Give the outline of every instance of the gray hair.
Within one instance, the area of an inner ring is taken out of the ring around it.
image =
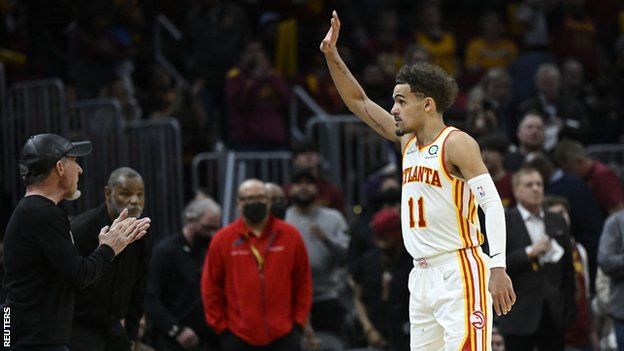
[[[541,76],[545,75],[549,75],[555,77],[559,80],[561,78],[561,74],[559,69],[555,64],[549,63],[544,63],[539,66],[537,71],[536,74],[536,79]]]
[[[121,167],[114,170],[110,175],[107,184],[110,189],[120,183],[120,178],[140,178],[142,181],[142,176],[135,170],[129,167]]]
[[[191,222],[196,222],[208,211],[212,213],[221,215],[221,208],[212,198],[208,197],[208,198],[194,200],[189,203],[185,208],[183,212],[182,216],[183,226]]]

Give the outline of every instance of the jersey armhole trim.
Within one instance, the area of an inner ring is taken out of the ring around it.
[[[446,166],[445,153],[445,144],[447,140],[451,133],[461,130],[454,128],[450,130],[444,139],[441,146],[441,159],[440,157],[441,167],[443,171],[443,172],[450,181],[453,181],[456,177],[452,175],[449,171]]]
[[[402,151],[402,156],[404,159],[407,150],[412,143],[413,143],[416,138],[416,137],[415,133],[408,141]]]

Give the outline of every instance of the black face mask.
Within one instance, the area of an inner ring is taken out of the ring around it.
[[[315,202],[316,198],[315,196],[311,195],[306,197],[302,197],[298,195],[293,195],[292,198],[292,202],[296,205],[303,208],[306,208],[310,206]]]
[[[250,223],[255,224],[261,223],[266,217],[268,213],[268,204],[261,202],[252,202],[254,203],[249,203],[243,206],[242,213],[243,211],[243,215]]]
[[[276,217],[280,219],[284,219],[287,207],[287,204],[284,202],[275,202],[271,204],[271,213]]]

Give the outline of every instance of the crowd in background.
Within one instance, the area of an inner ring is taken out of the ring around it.
[[[342,216],[356,204],[344,204],[340,190],[322,178],[321,158],[314,146],[292,143],[287,111],[293,85],[301,85],[328,114],[348,113],[334,86],[318,46],[327,29],[330,10],[337,9],[343,24],[341,53],[371,99],[389,110],[395,74],[402,65],[427,62],[441,66],[459,82],[460,95],[445,115],[445,121],[471,134],[479,142],[484,160],[505,205],[511,212],[530,197],[520,188],[532,175],[518,170],[535,169],[542,185],[532,190],[548,196],[538,205],[567,216],[566,232],[573,238],[563,260],[576,311],[563,328],[568,347],[581,350],[616,347],[609,320],[615,319],[616,328],[624,328],[622,285],[622,211],[624,204],[619,176],[606,165],[587,157],[588,145],[621,142],[624,107],[624,6],[617,0],[410,1],[406,0],[221,1],[217,0],[137,1],[59,1],[52,7],[41,1],[0,0],[0,61],[4,64],[9,83],[47,77],[60,77],[66,85],[68,101],[107,96],[119,99],[126,120],[175,117],[182,123],[185,158],[223,146],[238,150],[294,150],[292,184],[278,184],[272,210],[301,232],[310,261],[313,287],[312,314],[301,330],[307,344],[333,345],[334,349],[372,346],[382,349],[404,345],[409,329],[400,317],[386,323],[383,318],[407,316],[407,277],[411,263],[397,235],[401,180],[392,171],[373,180],[363,212],[350,224]],[[167,285],[163,277],[149,277],[146,300],[148,339],[157,342],[160,332],[188,348],[215,337],[209,329],[195,330],[197,340],[180,325],[170,333],[176,322],[163,323],[154,307],[155,289]],[[153,26],[158,14],[163,14],[184,33],[182,42],[164,41],[163,52],[190,83],[188,90],[153,60]],[[539,259],[552,248],[531,239],[527,272],[538,272],[550,259]],[[172,267],[159,259],[159,252],[174,250],[184,260],[184,245],[154,248],[152,267]],[[199,282],[194,280],[192,294],[167,291],[182,303],[197,304]],[[534,330],[517,330],[503,322],[499,327],[502,334],[537,333],[540,329],[539,315]],[[201,212],[196,208],[184,226],[201,221]],[[185,264],[201,274],[200,257]],[[335,311],[342,311],[345,321],[333,318]],[[221,224],[206,222],[212,232]],[[520,225],[508,222],[508,233]],[[167,306],[182,313],[185,306]],[[217,205],[203,205],[215,212]],[[194,319],[187,326],[203,324]]]

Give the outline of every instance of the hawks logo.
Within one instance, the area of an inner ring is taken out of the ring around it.
[[[485,318],[484,314],[480,311],[475,311],[471,314],[470,318],[470,322],[472,326],[476,329],[483,329],[485,325]]]

